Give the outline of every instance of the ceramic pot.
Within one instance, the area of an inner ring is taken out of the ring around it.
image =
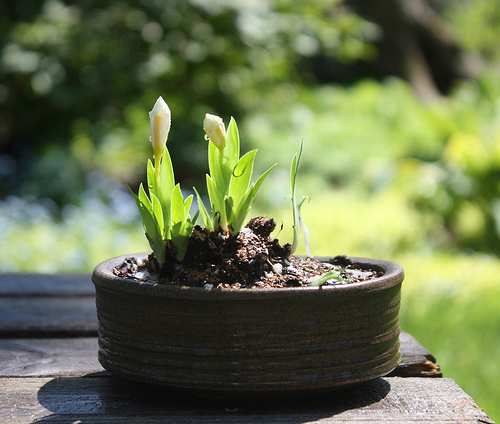
[[[92,277],[96,290],[96,302],[99,325],[99,360],[103,367],[114,375],[137,381],[164,385],[172,388],[216,396],[243,396],[269,394],[287,395],[315,391],[325,391],[370,380],[387,374],[399,364],[399,314],[401,286],[404,276],[402,267],[396,263],[380,259],[350,258],[363,268],[383,271],[385,275],[370,281],[337,286],[270,289],[212,289],[172,286],[140,282],[117,277],[112,269],[123,262],[123,256],[105,261],[96,267]]]

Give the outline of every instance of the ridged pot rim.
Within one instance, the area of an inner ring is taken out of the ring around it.
[[[112,270],[127,258],[134,257],[144,259],[148,256],[149,252],[131,254],[118,256],[104,261],[96,266],[92,275],[92,280],[95,286],[137,295],[185,299],[242,300],[258,299],[273,300],[296,297],[327,296],[353,295],[357,293],[365,293],[386,290],[402,282],[404,278],[404,272],[401,265],[393,261],[382,259],[359,257],[350,257],[351,260],[362,268],[383,271],[383,275],[371,280],[340,285],[334,285],[315,287],[300,287],[244,289],[224,288],[212,288],[179,286],[139,281],[116,276]],[[330,257],[321,256],[315,258],[325,262],[329,261]]]

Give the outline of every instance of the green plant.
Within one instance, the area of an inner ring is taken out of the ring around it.
[[[176,258],[180,263],[184,259],[194,225],[200,211],[207,231],[218,231],[234,236],[240,232],[253,201],[261,185],[276,165],[274,165],[261,175],[256,182],[251,182],[252,173],[257,150],[250,151],[240,158],[240,147],[238,130],[235,120],[231,119],[227,133],[222,118],[207,113],[204,124],[208,146],[210,175],[207,175],[207,185],[211,206],[210,211],[206,209],[196,189],[197,198],[199,209],[193,217],[189,214],[193,196],[183,197],[180,184],[176,184],[170,155],[166,145],[171,123],[171,112],[163,98],[159,97],[150,114],[151,141],[154,155],[154,164],[148,159],[147,169],[148,194],[141,183],[137,196],[131,191],[141,215],[146,235],[155,256],[160,265],[165,264],[168,245],[170,242],[176,251]]]
[[[291,248],[292,255],[297,250],[300,232],[301,229],[304,236],[304,243],[307,254],[310,258],[312,255],[309,246],[309,232],[300,213],[301,207],[305,200],[309,200],[309,197],[303,197],[300,203],[297,203],[296,194],[296,187],[297,175],[302,154],[303,144],[302,142],[299,152],[293,156],[290,173],[291,193],[293,224],[293,240]]]
[[[147,238],[158,262],[162,265],[166,259],[167,242],[171,242],[176,249],[178,261],[183,261],[191,232],[198,215],[198,212],[192,219],[189,212],[193,197],[192,195],[184,199],[179,184],[175,184],[174,174],[171,159],[166,144],[170,129],[171,115],[170,110],[162,97],[159,97],[150,114],[151,140],[153,148],[155,165],[148,159],[147,174],[149,197],[141,182],[138,195],[132,193],[141,214]]]
[[[240,146],[238,129],[233,117],[226,132],[223,120],[218,116],[207,114],[204,123],[204,129],[206,133],[206,137],[209,141],[209,163],[210,175],[206,176],[207,186],[211,207],[210,212],[206,209],[196,189],[199,208],[206,228],[210,230],[218,230],[234,235],[238,234],[243,225],[252,203],[259,189],[266,178],[277,165],[272,166],[259,177],[256,182],[252,183],[251,179],[257,150],[253,150],[240,157]]]
[[[339,271],[335,271],[333,270],[326,273],[325,274],[313,277],[308,280],[310,286],[320,286],[324,284],[328,281],[332,281],[345,282],[344,278],[341,275],[342,269],[339,269]]]
[[[241,230],[256,195],[264,181],[276,166],[275,164],[265,171],[255,182],[251,181],[257,150],[253,150],[240,157],[240,141],[236,121],[232,118],[227,130],[221,117],[207,113],[203,125],[208,143],[208,158],[210,174],[206,175],[207,189],[210,202],[210,210],[206,208],[196,188],[194,187],[199,209],[192,219],[189,213],[193,196],[183,197],[179,184],[176,184],[171,159],[166,145],[171,123],[171,113],[163,98],[159,97],[150,114],[151,141],[154,154],[154,164],[148,159],[147,168],[148,194],[141,183],[137,196],[131,191],[141,215],[147,238],[158,262],[162,267],[167,259],[167,251],[175,248],[177,262],[182,262],[186,254],[196,219],[201,214],[206,230],[226,236],[236,237]],[[290,251],[293,255],[297,248],[301,228],[305,238],[305,246],[308,256],[312,257],[308,246],[309,235],[300,213],[300,209],[307,196],[298,204],[296,193],[297,177],[303,145],[293,158],[290,173],[291,194],[294,236]],[[330,280],[343,281],[340,271],[329,271],[323,275],[311,278],[309,284],[315,286],[319,286]]]

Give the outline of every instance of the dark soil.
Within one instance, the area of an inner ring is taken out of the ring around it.
[[[123,264],[115,268],[114,273],[118,276],[140,280],[152,280],[162,284],[169,284],[183,286],[229,288],[275,288],[308,286],[310,277],[322,275],[331,270],[342,270],[343,281],[327,281],[324,285],[337,284],[345,284],[377,278],[377,271],[363,270],[346,256],[338,256],[325,263],[313,258],[296,257],[290,254],[290,244],[280,245],[278,239],[269,237],[276,225],[274,220],[258,217],[250,220],[246,227],[235,237],[219,232],[210,232],[198,226],[194,227],[184,261],[180,264],[176,259],[176,253],[174,247],[167,244],[167,260],[161,268],[152,253],[145,262],[139,262],[134,258],[127,258]]]

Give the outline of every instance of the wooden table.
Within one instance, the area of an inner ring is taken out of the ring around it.
[[[400,366],[389,376],[346,390],[285,401],[226,401],[187,396],[157,387],[151,387],[121,380],[104,371],[97,360],[97,323],[94,301],[94,289],[89,275],[59,275],[53,276],[14,274],[0,274],[0,423],[229,423],[276,423],[393,422],[488,423],[493,422],[453,380],[443,377],[434,357],[410,335],[402,333],[402,361]]]

